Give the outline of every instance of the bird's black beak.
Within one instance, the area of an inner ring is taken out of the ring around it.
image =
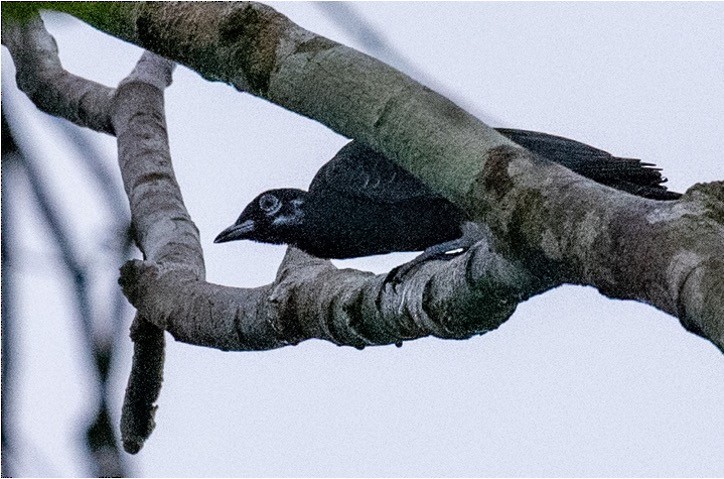
[[[224,230],[214,239],[214,243],[222,243],[236,240],[249,239],[251,233],[255,232],[255,225],[254,221],[250,219],[233,225]]]

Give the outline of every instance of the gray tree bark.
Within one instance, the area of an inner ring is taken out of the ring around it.
[[[138,310],[134,372],[139,381],[150,376],[142,369],[151,366],[151,386],[129,391],[126,402],[143,404],[143,413],[124,407],[126,450],[137,451],[152,429],[152,404],[160,386],[163,329],[184,342],[227,350],[265,350],[316,338],[356,347],[389,344],[431,335],[443,338],[465,338],[494,329],[511,316],[519,302],[563,283],[592,285],[608,297],[641,301],[679,318],[686,328],[724,348],[724,182],[693,185],[678,202],[661,202],[635,197],[592,182],[560,166],[536,158],[448,100],[379,61],[299,27],[269,7],[252,3],[104,3],[79,5],[71,3],[53,5],[106,32],[193,69],[209,80],[224,82],[319,121],[341,134],[373,146],[469,213],[471,217],[490,232],[487,238],[453,261],[424,264],[397,288],[383,287],[383,277],[352,270],[338,270],[328,262],[289,247],[274,283],[256,288],[232,288],[206,283],[198,233],[187,213],[173,175],[164,124],[162,89],[166,85],[168,65],[149,56],[116,91],[62,72],[54,43],[38,19],[25,24],[3,19],[3,40],[18,67],[18,83],[41,109],[96,130],[117,135],[120,164],[144,261],[124,265],[121,280],[126,296]],[[141,346],[151,344],[149,359],[142,359]],[[78,81],[84,93],[78,99]]]

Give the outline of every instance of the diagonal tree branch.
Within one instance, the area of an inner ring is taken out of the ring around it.
[[[722,216],[721,181],[692,189],[678,202],[663,203],[631,197],[584,179],[557,165],[537,160],[443,97],[376,60],[299,27],[269,7],[253,3],[193,4],[141,4],[111,3],[83,9],[67,3],[58,7],[109,33],[191,67],[210,80],[220,80],[326,124],[335,131],[368,144],[420,177],[425,183],[490,226],[498,240],[505,244],[516,259],[560,282],[592,285],[608,296],[645,302],[679,318],[685,326],[722,346],[724,342],[724,287],[718,279],[724,272],[720,258],[724,256]]]

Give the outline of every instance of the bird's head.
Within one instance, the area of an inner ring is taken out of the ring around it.
[[[220,243],[246,239],[260,242],[277,244],[292,243],[298,230],[302,225],[304,213],[303,206],[307,194],[304,190],[292,189],[274,189],[262,193],[246,206],[234,224],[223,231],[215,238],[214,243]]]

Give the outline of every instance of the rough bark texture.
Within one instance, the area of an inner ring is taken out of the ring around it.
[[[223,81],[323,123],[339,133],[368,143],[418,176],[434,189],[474,214],[475,218],[490,225],[497,238],[538,275],[554,281],[593,285],[608,296],[643,301],[680,318],[687,328],[704,334],[721,348],[724,344],[724,296],[719,280],[724,274],[720,258],[724,257],[724,229],[722,221],[721,181],[690,190],[679,203],[660,203],[632,197],[585,180],[557,165],[535,160],[451,102],[377,60],[301,28],[269,7],[251,3],[225,3],[221,4],[112,4],[94,9],[67,6],[67,10],[103,30],[193,68],[208,79]]]
[[[88,127],[97,131],[113,134],[109,113],[113,90],[97,83],[76,76],[64,70],[58,56],[56,40],[46,31],[39,17],[33,17],[23,26],[4,21],[2,25],[2,42],[14,55],[14,60],[17,70],[16,80],[19,88],[26,93],[39,109],[47,113],[64,118],[78,125]]]
[[[530,294],[534,279],[489,250],[486,242],[482,242],[469,253],[446,264],[434,263],[426,264],[410,279],[396,288],[383,285],[384,276],[349,269],[339,270],[327,261],[313,257],[290,247],[273,284],[252,289],[230,288],[197,281],[177,271],[164,271],[158,263],[137,261],[127,264],[123,272],[124,291],[141,314],[157,318],[157,324],[165,328],[181,341],[228,350],[252,350],[271,349],[315,338],[360,348],[370,345],[392,344],[431,335],[443,338],[462,339],[494,329],[510,316],[520,300]],[[148,295],[147,288],[158,290],[158,294]],[[172,322],[158,314],[168,315]]]
[[[490,237],[451,262],[425,264],[395,289],[383,286],[381,276],[337,268],[290,247],[273,284],[247,290],[205,283],[201,247],[173,176],[164,124],[160,74],[123,83],[112,104],[97,100],[104,109],[90,120],[63,81],[48,81],[46,95],[32,95],[35,71],[42,82],[44,63],[53,62],[54,49],[38,46],[40,34],[26,34],[39,24],[2,26],[14,40],[7,44],[20,71],[30,79],[22,83],[36,102],[50,101],[53,113],[102,131],[118,133],[119,159],[144,260],[124,266],[121,281],[125,294],[147,321],[185,342],[228,350],[272,349],[315,337],[355,347],[399,342],[428,335],[460,339],[483,333],[506,321],[520,301],[562,283],[587,284],[612,297],[643,301],[680,318],[684,326],[724,349],[724,183],[693,186],[679,202],[659,202],[630,196],[587,180],[562,167],[534,157],[446,99],[375,59],[304,30],[267,6],[242,3],[129,3],[53,4],[111,34],[193,68],[208,79],[222,81],[320,121],[341,134],[365,142],[387,155],[490,228]],[[149,430],[140,432],[131,450],[139,449]],[[100,98],[106,87],[88,87]],[[104,127],[112,117],[112,129]]]
[[[125,190],[129,200],[136,241],[147,259],[184,268],[192,275],[203,278],[204,266],[198,232],[185,208],[172,170],[163,105],[163,89],[171,83],[172,63],[156,55],[145,53],[131,74],[123,80],[115,92],[110,115],[117,138],[118,158]],[[133,321],[131,336],[134,342],[134,357],[121,416],[121,430],[124,448],[128,452],[137,453],[154,428],[155,402],[159,397],[163,375],[164,351],[164,330],[151,323],[140,312]]]

